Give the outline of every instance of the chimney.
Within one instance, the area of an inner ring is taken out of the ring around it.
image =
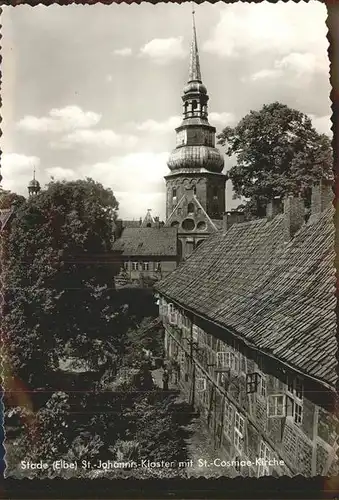
[[[314,185],[312,189],[311,202],[311,216],[316,215],[321,213],[329,207],[331,203],[333,203],[334,198],[333,185],[333,181],[325,179],[322,179],[318,184]]]
[[[297,197],[290,195],[285,198],[284,201],[285,228],[285,240],[289,241],[293,238],[297,231],[301,228],[305,221],[305,208],[304,201],[301,197]]]
[[[281,198],[279,197],[275,197],[267,204],[266,211],[266,219],[271,220],[282,212],[282,207]]]
[[[244,213],[240,211],[233,210],[229,212],[225,212],[223,215],[223,229],[224,231],[228,231],[232,225],[244,222],[244,217],[245,219]]]

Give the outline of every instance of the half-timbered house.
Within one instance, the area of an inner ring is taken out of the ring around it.
[[[234,464],[225,471],[225,475],[330,475],[338,473],[337,450],[338,445],[336,408],[336,335],[333,207],[331,203],[333,194],[331,186],[323,182],[313,190],[311,215],[305,223],[305,210],[301,198],[287,197],[281,214],[276,199],[268,207],[267,218],[233,225],[212,235],[184,264],[156,285],[160,304],[160,315],[164,323],[166,355],[172,364],[175,379],[205,421],[213,437],[217,456]]]

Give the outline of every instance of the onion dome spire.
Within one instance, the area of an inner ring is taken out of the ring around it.
[[[29,196],[36,195],[40,190],[41,189],[40,184],[36,179],[35,176],[35,168],[34,166],[33,173],[33,179],[29,182],[28,189]]]
[[[224,161],[222,155],[215,146],[215,127],[211,126],[208,121],[208,104],[209,98],[205,85],[202,83],[195,20],[193,8],[192,13],[193,23],[192,32],[193,30],[189,66],[189,79],[183,90],[183,120],[181,125],[176,128],[177,140],[177,145],[170,155],[168,162],[168,167],[173,171],[185,170],[189,169],[189,171],[204,169],[210,172],[220,173],[223,169],[224,165]]]

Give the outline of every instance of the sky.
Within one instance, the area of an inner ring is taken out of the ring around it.
[[[119,216],[125,219],[140,219],[150,207],[154,216],[165,217],[165,176],[169,171],[166,163],[170,152],[175,146],[175,128],[180,122],[182,107],[181,94],[188,77],[189,55],[192,33],[190,4],[148,4],[144,2],[139,5],[68,5],[3,7],[2,22],[2,101],[2,187],[25,195],[35,167],[37,177],[43,187],[51,180],[72,180],[89,177],[112,189],[119,203]],[[310,115],[317,130],[330,135],[330,95],[328,48],[325,5],[312,1],[304,2],[245,4],[203,3],[196,7],[196,22],[202,77],[209,94],[209,121],[219,132],[227,125],[234,125],[251,110],[258,110],[265,104],[278,101]],[[227,210],[237,206],[239,201],[233,199],[232,186],[228,181],[226,191]],[[225,158],[225,171],[235,164],[235,159]]]

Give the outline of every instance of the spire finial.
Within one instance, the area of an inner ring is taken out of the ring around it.
[[[35,176],[36,172],[35,165],[33,168],[33,180],[35,180]]]
[[[192,37],[192,41],[190,58],[189,81],[197,81],[201,82],[201,75],[199,57],[197,42],[196,30],[195,21],[195,15],[194,2],[192,2],[192,28],[193,32]]]

